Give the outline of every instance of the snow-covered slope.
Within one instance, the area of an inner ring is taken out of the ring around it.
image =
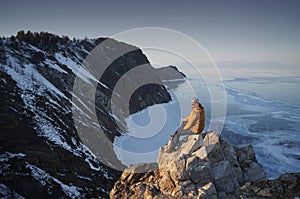
[[[95,106],[99,125],[95,125],[96,130],[100,128],[111,141],[119,134],[120,130],[116,123],[109,106],[110,94],[120,75],[120,71],[124,73],[139,65],[149,63],[147,59],[139,49],[123,55],[109,66],[111,77],[99,82],[89,71],[81,69],[81,64],[90,51],[103,41],[103,37],[99,39],[71,40],[66,37],[61,37],[47,33],[29,33],[19,32],[17,37],[5,38],[0,39],[0,129],[1,133],[0,140],[0,168],[1,194],[6,195],[6,190],[18,197],[75,197],[107,197],[113,183],[120,173],[102,164],[90,150],[81,142],[72,117],[72,106],[83,115],[91,114],[88,109],[83,109],[72,102],[72,98],[79,99],[72,91],[76,75],[88,84],[96,81],[98,83]],[[141,90],[135,96],[142,97],[146,103],[140,104],[133,100],[131,111],[135,112],[153,104],[166,102],[171,99],[164,86],[156,86],[146,93]],[[102,52],[108,60],[110,52],[114,50],[119,42],[113,40],[114,46],[106,46]],[[112,148],[106,148],[111,154],[111,160],[118,160]],[[80,101],[81,105],[86,106],[87,101]]]

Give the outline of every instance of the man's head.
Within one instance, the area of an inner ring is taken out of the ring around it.
[[[192,104],[194,104],[199,103],[199,99],[195,97],[191,99]]]

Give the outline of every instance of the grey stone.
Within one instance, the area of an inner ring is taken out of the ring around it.
[[[193,155],[205,161],[208,161],[207,157],[207,153],[206,148],[207,147],[203,146],[201,148],[195,151],[192,155]]]
[[[186,195],[192,191],[195,190],[195,184],[192,183],[187,186],[183,188],[183,191]]]
[[[236,150],[237,154],[238,161],[242,169],[248,168],[252,161],[253,162],[257,162],[255,155],[255,153],[253,149],[252,145],[248,145],[241,147]]]
[[[239,186],[238,180],[237,180],[233,171],[233,169],[229,162],[230,161],[225,160],[227,161],[222,161],[212,164],[211,168],[212,168],[213,173],[214,177],[214,180],[217,190],[220,191],[228,193],[232,193],[233,192],[240,187]]]
[[[170,175],[174,182],[175,181],[185,181],[190,179],[186,171],[185,166],[185,160],[184,158],[180,158],[180,159],[171,163],[169,171],[170,171]]]
[[[217,143],[217,144],[206,146],[205,145],[207,156],[208,161],[212,163],[215,162],[221,161],[224,160],[224,154],[221,146],[220,143]]]
[[[185,187],[192,183],[192,181],[190,180],[186,180],[188,181],[179,181],[179,183],[178,184],[183,187]]]
[[[239,184],[244,184],[245,182],[245,181],[244,177],[243,172],[239,164],[236,152],[235,146],[234,146],[228,142],[223,140],[222,142],[222,146],[225,158],[226,159],[228,160],[233,167],[235,174],[239,182]]]
[[[198,183],[200,180],[202,183],[206,183],[209,182],[212,178],[210,167],[208,163],[202,160],[195,156],[191,156],[193,157],[188,158],[186,164],[187,172],[191,179],[194,183]]]
[[[222,192],[229,193],[233,193],[237,190],[239,189],[239,184],[236,178],[232,177],[229,177],[220,179],[214,181],[217,191],[220,192],[220,191]]]
[[[190,154],[197,150],[202,146],[203,146],[203,144],[202,137],[199,135],[189,135],[191,136],[187,136],[186,142],[185,140],[181,145],[180,149],[180,153],[179,156],[185,155],[186,154]]]
[[[224,192],[218,192],[218,198],[223,199],[223,198],[227,198],[227,194]]]
[[[262,166],[256,162],[252,162],[249,169],[246,173],[250,182],[254,182],[263,181],[267,180],[264,170]]]
[[[208,183],[200,188],[198,188],[198,197],[201,198],[215,198],[217,199],[217,191],[213,183],[211,182]]]
[[[220,142],[219,134],[218,134],[214,132],[210,132],[205,136],[204,141],[205,150],[207,155],[207,159],[211,162],[215,162],[220,161],[224,159],[224,154],[222,150],[222,148]]]
[[[229,161],[225,160],[224,161],[216,162],[218,163],[213,163],[211,166],[213,173],[214,179],[216,179],[217,180],[231,175],[232,173]]]
[[[267,197],[272,197],[272,194],[270,189],[268,188],[264,188],[266,189],[263,189],[257,192],[259,193],[256,193],[260,196]]]

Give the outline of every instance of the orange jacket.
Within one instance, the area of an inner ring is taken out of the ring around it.
[[[204,130],[205,124],[205,117],[204,108],[193,108],[188,117],[184,118],[182,121],[187,123],[184,127],[183,129],[186,130],[190,129],[193,133],[198,134],[199,134]]]

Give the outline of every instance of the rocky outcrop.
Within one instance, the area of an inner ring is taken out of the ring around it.
[[[186,77],[185,74],[184,74],[178,70],[178,68],[174,66],[165,66],[167,67],[157,68],[156,71],[158,75],[162,81],[163,84],[169,88],[173,89],[177,88],[180,84],[186,81]]]
[[[186,77],[184,73],[180,72],[176,66],[167,66],[165,67],[157,68],[156,71],[158,74],[161,80],[166,81],[184,81]]]
[[[207,132],[203,140],[202,135],[194,135],[188,136],[181,140],[175,149],[170,148],[172,140],[165,146],[160,149],[157,163],[133,165],[128,168],[124,171],[122,176],[115,184],[110,193],[110,198],[237,198],[240,196],[243,198],[250,198],[271,197],[276,196],[276,192],[281,191],[281,196],[285,197],[284,193],[289,193],[289,196],[295,196],[297,188],[299,188],[299,175],[287,176],[285,185],[280,185],[280,180],[276,182],[267,180],[263,167],[257,161],[252,146],[248,145],[241,147],[237,147],[224,140],[216,132]],[[274,186],[279,188],[273,190]],[[254,188],[259,185],[261,188]]]
[[[270,198],[274,199],[283,198],[287,198],[296,199],[300,197],[300,173],[288,173],[280,176],[278,179],[274,180],[269,180],[256,183],[252,183],[248,182],[246,183],[241,187],[239,195],[243,198]]]

